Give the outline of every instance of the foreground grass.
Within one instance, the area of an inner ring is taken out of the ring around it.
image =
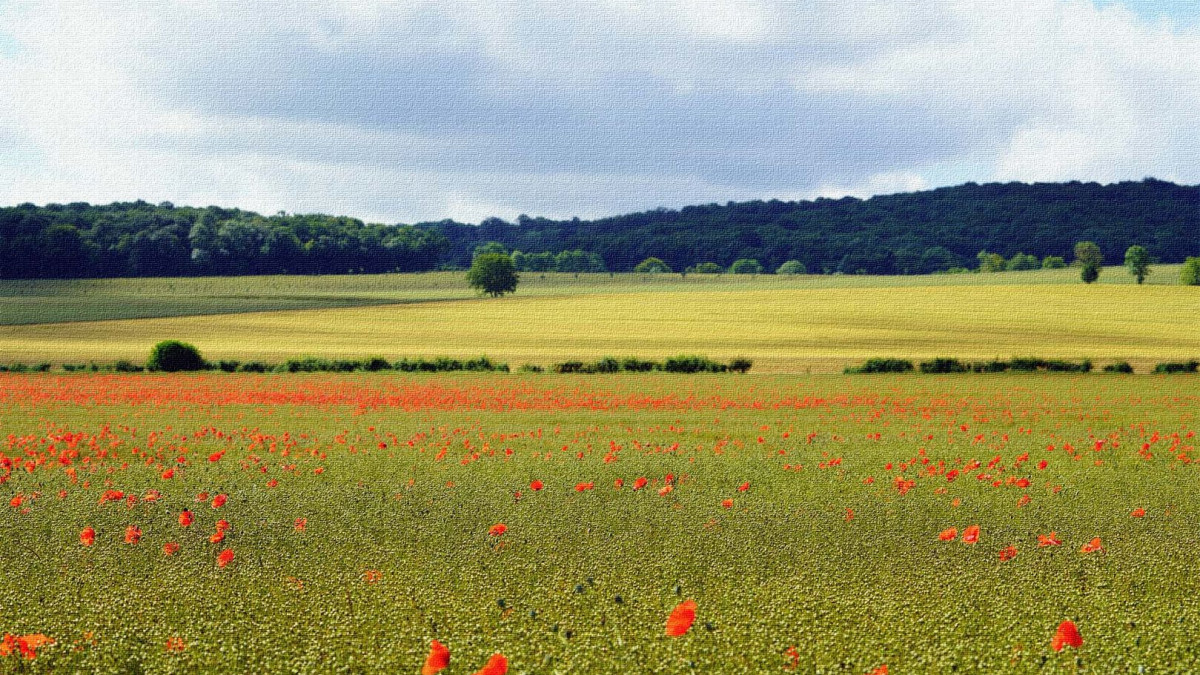
[[[282,361],[290,357],[438,356],[473,357],[482,353],[515,366],[525,363],[542,364],[612,355],[660,359],[681,353],[699,353],[723,361],[742,356],[753,359],[757,372],[830,372],[874,356],[922,359],[943,356],[978,359],[1021,356],[1128,361],[1146,371],[1156,362],[1200,356],[1200,335],[1193,328],[1200,289],[1186,287],[1070,284],[900,286],[886,285],[845,288],[762,288],[749,281],[746,288],[629,289],[600,293],[594,285],[579,293],[525,294],[498,299],[432,302],[353,308],[0,327],[0,360],[71,362],[144,360],[150,346],[160,339],[176,338],[192,342],[210,359]]]
[[[451,673],[473,673],[495,651],[509,656],[512,672],[865,673],[886,663],[892,672],[1184,672],[1200,668],[1197,540],[1200,494],[1192,459],[1200,390],[1195,379],[1007,375],[966,377],[477,376],[410,378],[387,376],[0,376],[0,422],[12,471],[0,488],[0,633],[43,633],[57,641],[28,662],[11,655],[1,665],[36,672],[417,672],[434,638],[451,648]],[[685,597],[698,602],[697,622],[682,639],[663,636],[665,617]],[[1067,618],[1079,625],[1084,647],[1055,653],[1049,645],[1056,625]],[[939,531],[978,524],[977,543],[939,540]],[[218,518],[231,523],[225,542],[208,543]],[[78,533],[90,525],[98,532],[95,546],[83,547]],[[1037,536],[1054,531],[1063,545],[1038,548]],[[145,533],[136,545],[121,542],[130,524]],[[228,568],[215,565],[218,550],[237,554]],[[118,501],[100,504],[105,489],[127,493]],[[177,523],[184,508],[197,514],[189,529]],[[208,505],[217,492],[230,498],[219,510]],[[997,552],[1014,545],[1017,557],[1003,562]],[[1098,536],[1104,551],[1079,551]],[[487,534],[496,522],[509,527],[499,538]],[[174,557],[162,554],[167,541],[181,545]]]

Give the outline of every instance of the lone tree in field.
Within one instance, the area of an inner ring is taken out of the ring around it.
[[[467,281],[470,286],[493,297],[515,292],[519,280],[519,276],[510,256],[504,253],[484,253],[474,257],[470,270],[467,274]]]
[[[1128,269],[1130,274],[1135,277],[1138,284],[1141,285],[1150,272],[1151,257],[1147,249],[1139,245],[1133,245],[1127,249],[1125,256],[1125,264]]]
[[[1076,243],[1074,250],[1076,262],[1081,266],[1081,279],[1088,284],[1095,282],[1099,278],[1100,268],[1103,261],[1103,256],[1098,246],[1094,242],[1085,241]]]

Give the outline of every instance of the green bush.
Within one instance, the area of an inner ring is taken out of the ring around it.
[[[971,363],[971,371],[975,373],[995,373],[1006,372],[1010,367],[1010,363],[996,359],[989,361],[975,362]]]
[[[518,368],[517,372],[522,373],[543,373],[545,369],[541,366],[532,364],[523,364]]]
[[[622,370],[629,372],[648,372],[661,369],[661,364],[651,360],[642,360],[630,357],[622,360],[621,364]]]
[[[728,368],[730,371],[743,374],[749,371],[754,363],[751,360],[746,358],[738,357],[730,361]]]
[[[765,270],[760,262],[754,259],[738,259],[731,264],[729,271],[734,274],[760,274]]]
[[[141,372],[145,370],[142,366],[137,365],[128,360],[118,360],[113,366],[113,370],[117,372],[124,372],[128,373],[135,372]],[[49,364],[46,364],[48,369]]]
[[[1200,362],[1193,360],[1185,362],[1167,362],[1156,364],[1153,372],[1156,374],[1196,373],[1200,366]]]
[[[1180,277],[1180,284],[1187,286],[1191,286],[1200,285],[1200,257],[1188,257],[1185,262],[1181,270]]]
[[[921,362],[919,365],[920,372],[928,374],[936,374],[961,373],[970,372],[971,368],[957,359],[951,358],[936,358],[931,361]]]
[[[217,365],[219,370],[229,373],[236,372],[240,366],[240,362],[233,360],[220,360]]]
[[[860,366],[854,367],[848,367],[843,371],[847,374],[901,373],[912,372],[914,368],[912,361],[903,359],[885,358],[873,358],[868,360]]]
[[[197,348],[193,345],[175,340],[167,340],[158,343],[152,349],[147,364],[147,368],[152,371],[172,372],[187,371],[197,371],[205,369],[207,365]]]
[[[1067,267],[1067,265],[1064,258],[1060,256],[1046,256],[1042,262],[1042,269],[1063,269]]]
[[[249,362],[241,363],[238,367],[238,372],[263,373],[269,372],[274,369],[270,364],[258,361],[251,361]]]
[[[569,361],[563,363],[555,364],[553,367],[553,372],[563,374],[581,373],[585,372],[585,364],[581,361]]]
[[[1132,374],[1134,371],[1132,367],[1128,362],[1120,362],[1112,363],[1103,367],[1103,372],[1110,373]]]
[[[725,372],[729,369],[725,364],[721,364],[702,356],[694,355],[680,355],[666,359],[661,369],[666,372],[691,374],[701,372]]]
[[[776,274],[781,275],[802,275],[807,273],[806,267],[802,262],[795,260],[789,260],[785,262],[777,269]]]

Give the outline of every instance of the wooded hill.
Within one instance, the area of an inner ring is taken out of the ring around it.
[[[726,267],[736,259],[756,259],[770,272],[789,259],[801,261],[810,273],[916,274],[974,265],[981,249],[1010,257],[1016,253],[1070,258],[1075,241],[1096,241],[1108,262],[1119,263],[1128,246],[1142,244],[1160,262],[1177,262],[1200,253],[1200,188],[1149,179],[1124,183],[974,184],[865,199],[848,198],[790,202],[770,200],[661,209],[588,221],[519,217],[515,223],[492,217],[477,225],[446,221],[409,226],[368,224],[353,218],[318,215],[262,215],[237,209],[178,207],[137,202],[95,206],[80,204],[35,206],[30,204],[0,209],[0,278],[25,278],[413,271],[468,266],[474,249],[491,241],[525,253],[576,251],[598,254],[609,271],[628,271],[648,256],[662,259],[676,272],[707,261]]]

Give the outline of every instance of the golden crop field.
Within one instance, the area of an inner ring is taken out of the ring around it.
[[[660,357],[693,352],[721,360],[743,355],[755,361],[755,372],[829,372],[873,356],[982,358],[1024,356],[1094,359],[1098,364],[1122,358],[1142,367],[1157,361],[1200,356],[1200,334],[1193,328],[1200,311],[1200,289],[1168,285],[1132,286],[1121,269],[1109,270],[1100,284],[1089,286],[1073,281],[1075,271],[903,278],[736,278],[640,280],[632,275],[542,280],[528,273],[516,295],[498,299],[472,297],[455,286],[451,274],[421,275],[428,287],[398,284],[407,303],[159,318],[0,326],[0,361],[105,362],[122,358],[143,362],[152,343],[171,338],[194,342],[208,358],[279,360],[297,356],[487,356],[515,365],[612,356]],[[387,295],[379,280],[374,295]],[[1175,275],[1163,271],[1161,282]]]

